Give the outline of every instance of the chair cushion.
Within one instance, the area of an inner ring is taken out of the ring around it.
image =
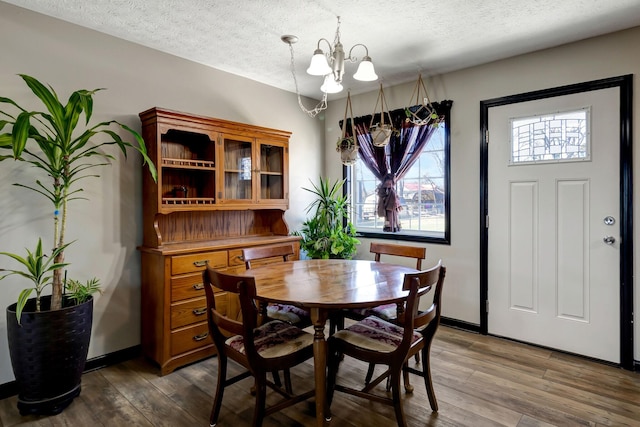
[[[311,324],[310,315],[308,311],[296,306],[276,303],[272,303],[267,306],[267,316],[272,319],[280,320],[292,324]]]
[[[356,309],[349,310],[360,317],[376,316],[382,319],[389,321],[395,321],[397,318],[397,305],[393,303],[373,307]]]
[[[333,336],[336,339],[340,339],[358,347],[373,351],[384,352],[390,352],[395,350],[400,344],[403,338],[404,328],[374,316],[370,316],[342,330],[336,332]],[[419,332],[413,331],[412,343],[419,339],[423,336]]]
[[[254,330],[254,342],[258,354],[265,358],[275,358],[293,353],[305,347],[313,345],[313,335],[304,331],[301,329],[288,323],[277,320],[273,320],[262,325]],[[226,340],[226,344],[241,353],[245,354],[244,338],[240,335],[235,335]]]

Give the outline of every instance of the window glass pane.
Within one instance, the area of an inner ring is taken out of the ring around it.
[[[574,161],[590,160],[589,127],[590,111],[588,107],[579,110],[522,118],[514,118],[510,120],[511,134],[511,164]]]
[[[384,233],[402,239],[402,235],[444,238],[446,226],[445,221],[446,179],[445,175],[448,169],[445,149],[446,135],[445,123],[441,123],[422,152],[419,158],[411,167],[407,173],[396,185],[396,191],[401,203],[402,210],[399,214],[399,219],[401,226],[401,231],[397,233]],[[384,225],[384,217],[377,216],[377,188],[379,182],[359,158],[351,168],[351,183],[352,221],[359,232],[381,233]]]

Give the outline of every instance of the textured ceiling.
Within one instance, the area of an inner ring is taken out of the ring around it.
[[[338,14],[341,18],[341,39],[346,51],[355,44],[365,44],[383,84],[387,86],[414,80],[419,72],[426,76],[455,70],[640,25],[640,0],[413,0],[391,1],[365,0],[335,1],[327,0],[3,0],[6,2],[257,81],[293,92],[295,88],[290,71],[290,48],[280,40],[281,35],[292,34],[300,38],[294,46],[295,62],[300,90],[302,94],[319,99],[321,78],[307,75],[305,71],[319,38],[334,40]],[[378,86],[375,82],[357,82],[351,78],[357,64],[347,64],[344,85],[355,93],[372,90]],[[353,54],[360,58],[364,51],[357,47]]]

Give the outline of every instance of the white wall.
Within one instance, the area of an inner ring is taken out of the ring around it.
[[[331,102],[325,120],[311,120],[299,110],[295,95],[0,2],[0,39],[2,43],[2,60],[0,68],[0,96],[28,101],[30,94],[16,73],[29,74],[51,84],[63,98],[76,89],[106,87],[95,99],[95,120],[116,119],[140,130],[138,113],[153,106],[292,131],[290,150],[290,209],[286,216],[291,229],[299,228],[311,198],[302,189],[323,172],[332,178],[341,178],[341,166],[334,145],[340,133],[337,124],[344,114],[344,99]],[[640,27],[586,41],[427,79],[427,87],[433,100],[453,99],[451,165],[452,245],[428,245],[428,259],[443,258],[448,268],[446,289],[444,293],[444,316],[479,324],[479,102],[485,99],[640,71],[640,58],[637,54]],[[73,273],[77,278],[99,277],[104,285],[105,294],[97,297],[90,358],[140,344],[140,264],[136,247],[141,241],[141,169],[138,157],[132,155],[125,161],[119,157],[112,167],[103,169],[101,179],[87,180],[83,185],[91,202],[77,202],[72,213],[69,239],[81,239],[68,250],[67,259],[73,263]],[[0,188],[0,251],[21,252],[25,246],[33,247],[39,235],[49,238],[51,213],[49,206],[34,195],[4,183]],[[28,182],[32,171],[9,161],[0,162],[0,183]],[[0,385],[13,380],[6,341],[5,315],[0,317]],[[384,90],[390,108],[399,108],[408,103],[414,86],[413,82]],[[22,285],[11,277],[0,282],[0,309],[15,301]],[[373,92],[354,97],[354,115],[371,114],[377,93]],[[635,329],[635,360],[640,359],[640,333]],[[369,258],[367,240],[363,240],[358,257]],[[636,313],[640,305],[640,292],[635,285]],[[637,107],[634,112],[634,129],[640,125]],[[634,164],[637,173],[640,151],[635,149]],[[640,189],[639,174],[635,173],[635,195]],[[636,209],[635,222],[640,221],[640,209]],[[216,49],[214,43],[203,48]],[[636,88],[635,105],[640,96]]]
[[[426,82],[431,99],[437,101],[447,99],[453,100],[451,151],[451,246],[428,244],[427,256],[430,261],[442,258],[447,267],[446,288],[443,292],[443,315],[452,318],[476,324],[480,323],[479,300],[479,192],[480,162],[479,103],[483,100],[592,80],[640,72],[640,58],[637,47],[640,40],[640,27],[555,48],[429,78]],[[335,142],[340,134],[337,122],[343,118],[345,99],[331,103],[325,124],[327,173],[333,177],[341,177],[342,171],[338,155],[335,151]],[[385,89],[385,96],[391,109],[402,107],[409,103],[416,81]],[[354,116],[372,113],[377,91],[352,98]],[[634,98],[633,135],[634,146],[640,122],[640,92],[636,81]],[[634,179],[634,201],[640,190],[640,150],[635,147],[633,165],[636,172]],[[640,308],[640,291],[636,280],[634,284],[636,325]],[[640,360],[640,328],[635,327],[635,360]],[[363,239],[358,257],[372,258],[368,252],[369,240]],[[634,219],[635,224],[640,223],[640,209],[636,205]],[[639,267],[640,253],[636,246],[634,266]],[[638,237],[637,226],[633,237]]]
[[[30,102],[32,95],[17,73],[29,74],[51,85],[65,101],[73,90],[105,87],[94,98],[95,122],[116,119],[140,131],[138,113],[155,106],[207,116],[291,131],[290,150],[290,210],[285,214],[291,230],[299,228],[311,198],[299,186],[322,172],[322,161],[322,124],[301,112],[293,94],[168,55],[0,2],[0,37],[2,48],[0,66],[0,95],[17,100],[35,109],[38,105]],[[89,358],[140,344],[140,261],[136,246],[141,243],[141,160],[132,152],[126,161],[115,151],[117,160],[112,166],[101,170],[101,178],[85,180],[82,184],[90,201],[75,201],[69,221],[68,240],[79,239],[67,251],[67,261],[72,262],[70,274],[81,279],[100,277],[105,293],[96,298],[94,323]],[[0,162],[0,251],[23,253],[23,247],[33,248],[39,235],[51,241],[52,209],[43,198],[10,185],[14,182],[32,182],[33,170],[10,161]],[[5,307],[16,301],[24,282],[11,276],[0,283],[0,385],[13,380],[6,339]],[[202,48],[216,49],[214,42]],[[8,260],[1,258],[0,266],[5,266]]]

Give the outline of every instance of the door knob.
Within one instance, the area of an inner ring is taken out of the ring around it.
[[[608,245],[613,245],[615,243],[616,239],[612,236],[607,236],[603,238],[604,243],[606,243]]]

